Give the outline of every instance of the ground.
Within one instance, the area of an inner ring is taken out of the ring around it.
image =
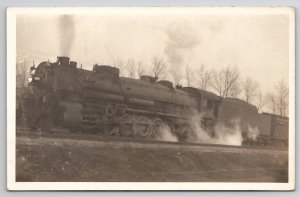
[[[187,145],[171,143],[140,143],[136,141],[117,141],[109,139],[91,139],[38,137],[27,135],[17,136],[16,153],[16,180],[21,181],[128,181],[175,181],[224,182],[288,182],[288,153],[284,150],[266,149],[256,148],[250,149],[220,146],[220,147],[201,145]]]

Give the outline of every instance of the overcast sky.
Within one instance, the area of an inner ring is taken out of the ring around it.
[[[229,65],[237,65],[241,72],[242,77],[250,77],[256,80],[263,91],[268,91],[280,78],[288,79],[288,49],[289,45],[288,27],[289,23],[287,15],[245,15],[237,16],[224,15],[160,16],[136,16],[123,15],[101,16],[76,16],[70,17],[37,15],[33,16],[20,14],[17,18],[17,61],[25,60],[30,65],[34,59],[36,64],[47,59],[55,60],[56,56],[65,55],[70,56],[72,60],[78,61],[85,69],[91,69],[94,63],[112,65],[113,61],[121,58],[124,62],[129,58],[133,58],[137,61],[142,61],[146,64],[150,65],[153,56],[160,56],[164,58],[170,71],[183,76],[185,65],[197,69],[203,64],[208,69],[217,69]],[[172,79],[171,74],[167,78]]]

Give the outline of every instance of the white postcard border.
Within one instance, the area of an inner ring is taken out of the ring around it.
[[[7,11],[7,188],[10,190],[291,190],[295,189],[295,10],[290,7],[202,7],[104,7],[99,8],[81,7],[61,7],[23,8],[8,8]],[[128,15],[134,14],[145,15],[149,14],[166,15],[173,15],[184,14],[188,15],[197,14],[200,12],[203,14],[241,15],[274,14],[285,14],[289,15],[289,178],[288,183],[255,183],[203,182],[16,182],[15,178],[16,164],[16,125],[15,127],[16,92],[16,15],[21,14],[45,14],[49,15],[66,14],[83,14],[104,15],[108,14],[113,15],[121,14]]]

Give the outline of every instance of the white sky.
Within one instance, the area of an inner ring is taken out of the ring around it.
[[[141,15],[130,16],[126,15],[118,16],[114,15],[110,16],[74,16],[73,36],[72,49],[68,52],[63,52],[60,47],[61,41],[61,16],[31,15],[19,15],[17,19],[17,61],[25,60],[30,65],[34,59],[36,64],[47,59],[55,60],[56,56],[67,55],[87,69],[91,69],[94,63],[112,65],[113,61],[119,58],[125,61],[129,58],[133,58],[137,61],[141,60],[146,64],[150,65],[153,56],[161,56],[166,60],[168,67],[179,72],[184,72],[185,65],[195,69],[199,68],[202,63],[208,69],[218,69],[225,66],[236,64],[239,68],[243,78],[248,76],[256,80],[263,91],[269,90],[281,78],[288,79],[288,72],[289,24],[288,15],[233,15],[225,15],[161,16]],[[168,47],[184,60],[178,65],[172,64],[166,52]]]

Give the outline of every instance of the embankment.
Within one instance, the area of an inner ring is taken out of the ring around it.
[[[274,150],[214,147],[212,146],[191,146],[171,144],[157,144],[132,142],[102,141],[71,139],[60,139],[28,137],[23,136],[17,137],[16,154],[16,181],[114,181],[171,181],[228,182],[288,182],[288,155],[287,151],[279,150]]]

